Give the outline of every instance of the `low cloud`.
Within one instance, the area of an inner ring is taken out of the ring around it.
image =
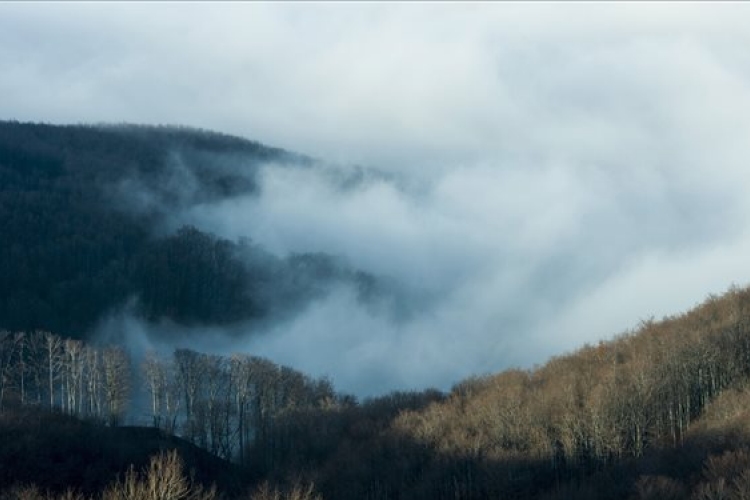
[[[179,333],[189,345],[203,345],[199,338],[208,334],[210,349],[226,353],[234,349],[262,355],[317,376],[330,376],[340,389],[362,395],[379,394],[390,390],[434,386],[445,390],[462,378],[515,366],[530,367],[546,358],[624,332],[646,318],[679,312],[748,275],[750,265],[743,263],[748,240],[737,211],[744,205],[740,189],[686,191],[679,173],[665,171],[649,179],[564,163],[518,170],[488,163],[451,169],[423,184],[374,172],[361,173],[346,183],[348,168],[329,165],[272,164],[260,165],[256,175],[257,192],[195,204],[168,213],[169,227],[189,224],[231,240],[251,238],[255,245],[279,259],[305,252],[329,255],[388,284],[384,308],[362,300],[352,283],[340,282],[281,322],[240,326],[229,332],[218,329]],[[148,327],[156,339],[165,325]],[[394,305],[410,313],[395,318]]]
[[[550,355],[617,334],[648,317],[679,312],[732,284],[748,282],[749,210],[750,61],[747,57],[749,4],[542,4],[336,5],[204,4],[71,4],[39,6],[13,3],[0,6],[0,114],[8,118],[62,122],[176,123],[216,129],[319,157],[317,165],[263,164],[253,179],[257,191],[216,197],[186,190],[177,209],[165,210],[165,232],[187,224],[232,240],[246,237],[280,260],[294,253],[321,252],[391,283],[413,312],[399,320],[357,300],[353,285],[341,282],[287,320],[248,334],[216,335],[245,341],[224,347],[251,350],[316,374],[330,374],[340,388],[366,394],[431,384],[443,388],[469,374],[543,362]],[[167,325],[144,325],[145,337]],[[175,184],[178,191],[191,183],[178,175]]]

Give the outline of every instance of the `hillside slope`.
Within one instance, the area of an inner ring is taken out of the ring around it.
[[[463,380],[447,394],[436,391],[391,394],[362,402],[336,394],[331,386],[257,358],[209,356],[183,349],[153,365],[167,389],[182,404],[169,408],[175,432],[199,444],[207,428],[230,440],[241,471],[200,453],[206,477],[232,492],[234,476],[282,485],[314,482],[325,499],[545,499],[750,498],[750,289],[734,287],[722,296],[712,296],[693,310],[657,321],[650,320],[610,341],[588,345],[529,370],[515,370]],[[38,481],[57,492],[70,486],[93,493],[129,463],[145,464],[152,452],[175,446],[188,455],[196,453],[192,445],[151,430],[106,428],[58,415],[2,407],[3,398],[16,404],[34,387],[42,394],[49,378],[30,375],[47,373],[60,386],[48,395],[70,394],[68,408],[81,407],[82,393],[71,380],[96,380],[95,355],[87,372],[79,353],[96,353],[82,344],[58,339],[59,364],[25,362],[32,352],[45,354],[45,343],[31,349],[19,339],[56,337],[31,332],[44,328],[64,337],[83,338],[106,313],[128,304],[146,321],[168,321],[185,325],[243,324],[291,312],[325,290],[325,283],[344,279],[367,293],[378,279],[341,264],[334,256],[315,254],[274,256],[248,242],[225,240],[191,227],[175,227],[166,222],[172,210],[209,200],[256,193],[255,176],[260,165],[290,161],[313,169],[311,160],[239,139],[200,131],[157,127],[64,127],[0,122],[0,294],[0,366],[3,376],[0,399],[0,478],[4,483]],[[211,376],[194,376],[194,390],[187,390],[187,364],[212,368]]]
[[[178,374],[181,358],[211,361],[218,370],[196,380],[192,393],[175,377],[177,427],[168,427],[197,444],[211,445],[213,432],[228,437],[245,436],[230,446],[238,466],[232,470],[203,454],[187,461],[204,470],[203,477],[231,493],[235,483],[250,488],[266,481],[287,491],[300,484],[314,484],[324,498],[439,499],[517,498],[522,499],[649,499],[654,498],[743,499],[750,489],[750,426],[746,423],[750,406],[750,288],[733,288],[721,297],[711,297],[690,312],[658,321],[649,321],[613,340],[560,356],[533,370],[515,370],[464,380],[445,395],[435,390],[392,394],[358,403],[353,398],[334,394],[331,387],[256,358],[242,371],[241,356],[228,360],[178,350],[173,361],[161,360],[164,373]],[[12,404],[0,410],[0,475],[6,486],[15,481],[34,481],[58,491],[68,486],[93,492],[129,463],[143,464],[153,452],[169,446],[194,455],[194,445],[165,436],[164,430],[101,427],[61,415],[19,411],[15,405],[24,400],[21,374],[33,374],[11,354],[11,364],[5,366],[5,397]],[[33,406],[46,399],[31,397],[33,377],[28,379],[26,399]],[[189,399],[196,412],[185,414]],[[218,377],[226,382],[219,386],[209,383]]]
[[[425,402],[410,409],[399,405],[399,397],[362,404],[356,416],[330,418],[295,416],[295,429],[310,429],[297,436],[299,443],[315,442],[315,432],[326,422],[337,422],[332,440],[338,444],[323,458],[316,454],[282,463],[291,469],[272,471],[276,477],[294,476],[311,463],[319,463],[314,478],[327,498],[405,498],[412,499],[473,498],[626,499],[671,498],[748,498],[739,492],[750,482],[750,431],[746,421],[750,400],[750,289],[733,288],[721,297],[713,297],[689,312],[659,321],[645,321],[635,330],[608,341],[557,357],[534,370],[513,370],[460,382],[444,399],[415,394],[411,398]],[[728,496],[699,496],[719,488]],[[278,433],[288,433],[288,424],[279,424]]]
[[[129,427],[106,427],[96,423],[83,421],[71,416],[34,408],[16,408],[0,412],[0,493],[16,487],[34,484],[43,491],[60,494],[71,488],[86,495],[98,493],[126,472],[131,465],[140,470],[146,466],[150,457],[169,450],[176,450],[184,462],[186,471],[199,483],[207,487],[215,484],[222,493],[238,495],[247,486],[238,468],[181,439],[166,435],[158,429]]]
[[[74,338],[85,338],[100,319],[113,310],[134,306],[135,313],[148,321],[167,320],[185,325],[222,325],[287,315],[324,292],[329,283],[346,281],[368,294],[375,282],[375,278],[344,266],[335,257],[316,253],[276,257],[247,241],[228,241],[189,226],[177,226],[169,217],[190,206],[258,193],[256,178],[261,166],[313,168],[311,159],[242,139],[199,130],[168,127],[114,126],[61,126],[0,122],[0,233],[3,237],[0,255],[0,329],[33,331],[41,328]]]

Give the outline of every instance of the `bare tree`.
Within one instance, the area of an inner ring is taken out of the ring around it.
[[[54,387],[55,381],[59,379],[62,367],[63,341],[60,337],[50,332],[45,332],[42,334],[45,341],[47,366],[48,384],[50,408],[55,407],[55,391]]]
[[[103,385],[104,369],[102,363],[102,357],[99,350],[87,345],[84,352],[84,360],[86,376],[86,380],[87,404],[86,413],[99,418],[104,418],[104,394]]]
[[[203,357],[206,386],[205,403],[207,414],[208,434],[210,441],[209,451],[228,459],[232,457],[232,445],[230,425],[230,416],[232,408],[231,399],[234,388],[227,360],[221,356],[212,355]]]
[[[249,413],[249,407],[253,390],[253,386],[251,378],[251,360],[249,356],[240,354],[233,354],[230,360],[230,365],[231,379],[233,380],[234,394],[235,413],[237,421],[237,428],[236,433],[238,441],[240,463],[245,463],[245,448],[250,438],[250,434],[251,426],[248,420]]]
[[[149,466],[140,473],[131,467],[125,475],[124,479],[113,484],[103,493],[102,500],[213,500],[218,497],[215,488],[205,489],[201,486],[193,483],[185,476],[183,463],[176,451],[171,451],[151,458]]]
[[[27,365],[26,358],[28,354],[27,349],[28,338],[25,332],[15,332],[15,341],[17,354],[15,366],[15,373],[18,379],[18,386],[20,402],[23,405],[26,401],[26,385]]]
[[[175,372],[175,367],[171,364],[166,365],[166,382],[164,396],[164,403],[165,415],[164,430],[173,435],[177,429],[177,420],[181,410],[182,390]]]
[[[127,410],[127,404],[129,397],[131,373],[129,359],[123,348],[119,347],[110,347],[102,350],[102,361],[104,377],[103,379],[104,385],[105,403],[109,425],[118,425]]]
[[[160,428],[163,424],[163,408],[166,402],[168,386],[167,367],[167,363],[155,352],[151,351],[147,353],[143,362],[142,368],[146,381],[146,386],[149,392],[151,401],[151,409],[153,425]]]
[[[84,370],[83,357],[84,347],[82,342],[78,340],[66,339],[64,342],[64,371],[66,379],[66,391],[65,398],[67,411],[72,414],[80,413],[83,394],[83,380]]]
[[[14,366],[13,365],[17,349],[17,336],[8,331],[0,331],[0,412],[2,410],[7,391],[11,383],[12,374]]]
[[[46,346],[45,333],[38,331],[27,334],[26,338],[25,359],[25,364],[28,377],[25,383],[26,402],[32,402],[36,404],[41,404],[44,398],[46,391]]]
[[[200,354],[194,351],[187,349],[177,349],[174,354],[175,373],[177,377],[177,381],[183,393],[184,397],[186,419],[189,423],[193,418],[193,415],[196,402],[198,398],[202,375],[201,371],[203,366],[200,360]]]

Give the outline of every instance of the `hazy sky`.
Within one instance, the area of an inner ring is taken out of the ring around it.
[[[0,118],[58,123],[123,122],[190,125],[243,136],[343,165],[358,164],[391,173],[347,191],[337,190],[323,174],[299,169],[264,168],[261,196],[196,207],[175,217],[226,237],[248,236],[272,252],[321,251],[339,255],[358,268],[388,276],[433,298],[431,304],[405,323],[361,307],[345,287],[267,334],[253,337],[241,347],[318,375],[329,374],[339,388],[365,394],[431,385],[445,388],[466,375],[543,362],[549,356],[620,333],[646,318],[681,312],[734,283],[745,285],[750,275],[750,35],[750,3],[438,3],[434,4],[92,3],[0,3]]]

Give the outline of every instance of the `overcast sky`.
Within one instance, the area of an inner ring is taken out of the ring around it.
[[[330,375],[338,387],[364,394],[434,385],[444,389],[466,375],[532,364],[635,327],[641,319],[681,312],[732,285],[750,282],[750,65],[750,3],[438,3],[434,4],[92,3],[17,3],[0,3],[0,118],[58,123],[123,122],[188,125],[234,134],[316,157],[343,166],[358,164],[392,174],[342,193],[316,172],[265,167],[261,196],[195,208],[176,217],[226,237],[247,236],[279,256],[294,251],[322,251],[341,256],[356,267],[393,278],[435,299],[408,322],[398,322],[360,306],[346,287],[312,306],[297,318],[243,344],[244,348],[312,373]]]

